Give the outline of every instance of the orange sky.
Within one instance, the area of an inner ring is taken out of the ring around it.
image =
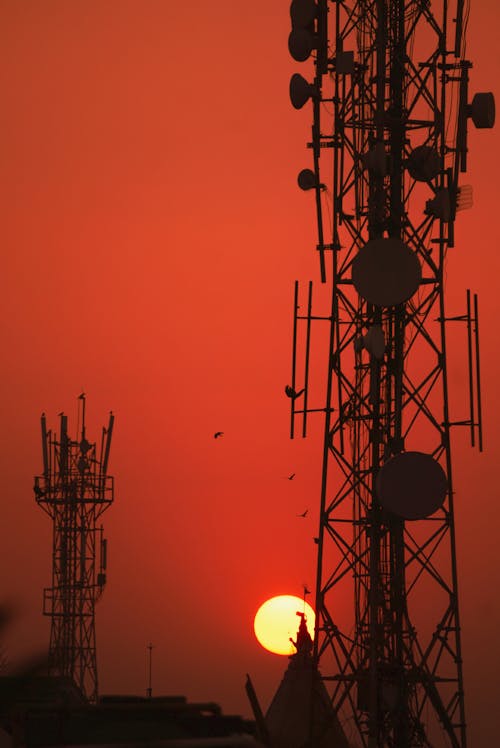
[[[2,596],[16,598],[20,613],[5,645],[10,658],[48,644],[49,620],[41,616],[42,590],[51,576],[51,523],[33,501],[33,476],[41,471],[39,416],[44,410],[52,427],[62,409],[76,428],[77,394],[86,391],[89,433],[97,440],[110,408],[117,415],[109,469],[116,479],[116,502],[103,519],[109,543],[108,586],[96,612],[100,692],[146,692],[146,644],[154,643],[153,691],[219,702],[226,713],[250,713],[244,690],[245,672],[250,672],[265,709],[288,661],[261,650],[253,636],[253,616],[260,604],[273,593],[301,594],[302,584],[314,585],[314,554],[321,467],[321,421],[312,422],[309,439],[288,440],[288,402],[282,391],[290,376],[293,279],[318,280],[313,197],[296,188],[296,174],[309,163],[310,110],[293,111],[287,95],[291,72],[311,70],[292,61],[287,52],[288,1],[269,0],[174,3],[163,0],[5,0],[0,3],[1,177],[1,412],[4,437],[0,457],[3,565],[0,571]],[[485,453],[470,451],[467,433],[456,433],[454,459],[466,698],[470,745],[483,748],[492,745],[500,693],[498,491],[500,395],[497,382],[499,241],[497,189],[500,147],[498,132],[470,131],[469,173],[464,181],[474,186],[474,209],[458,215],[456,248],[450,252],[447,283],[450,314],[463,313],[466,286],[480,294]],[[467,54],[473,62],[470,91],[495,90],[500,76],[497,35],[500,7],[495,0],[476,0],[471,7]],[[467,393],[465,340],[454,334],[450,362],[453,418],[463,419]],[[213,440],[215,430],[225,431],[223,439]],[[295,517],[309,507],[306,519]]]

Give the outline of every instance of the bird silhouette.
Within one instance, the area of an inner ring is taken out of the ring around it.
[[[305,388],[302,389],[298,391],[294,390],[294,388],[289,385],[285,385],[285,392],[286,396],[293,400],[297,398],[305,392]]]
[[[35,482],[33,489],[35,494],[37,498],[42,498],[44,495],[45,497],[45,491],[42,490],[37,482]]]
[[[214,433],[214,438],[216,439],[222,436],[223,436],[224,432],[220,431],[218,431]]]
[[[304,518],[306,517],[308,513],[308,509],[306,509],[303,513],[296,515],[297,517]]]

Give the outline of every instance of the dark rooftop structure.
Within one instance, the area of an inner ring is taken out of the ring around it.
[[[213,702],[191,703],[183,696],[166,696],[150,697],[119,695],[102,696],[96,704],[89,704],[68,678],[38,677],[24,678],[0,677],[0,726],[12,736],[12,745],[33,748],[107,746],[128,748],[190,746],[233,747],[259,745],[253,737],[253,723],[239,716],[223,715],[220,707]]]

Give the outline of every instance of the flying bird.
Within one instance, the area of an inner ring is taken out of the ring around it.
[[[289,385],[285,385],[285,392],[286,396],[293,400],[297,398],[305,392],[305,388],[302,389],[298,391],[295,391],[294,388]]]
[[[214,438],[216,439],[222,436],[223,436],[224,432],[220,431],[218,431],[214,433]]]
[[[297,517],[304,518],[306,517],[308,513],[308,509],[306,509],[303,513],[296,515]]]

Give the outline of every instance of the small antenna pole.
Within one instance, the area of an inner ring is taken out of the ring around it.
[[[147,698],[152,699],[152,652],[153,646],[151,642],[147,647],[149,651],[148,656],[148,679]]]

